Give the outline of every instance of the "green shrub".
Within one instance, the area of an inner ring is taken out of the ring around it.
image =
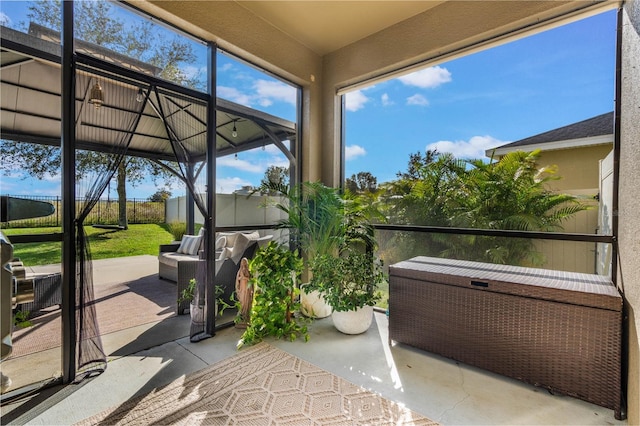
[[[168,230],[172,235],[173,236],[175,241],[180,241],[185,233],[186,233],[186,224],[187,223],[174,221],[174,222],[169,223],[167,224]]]

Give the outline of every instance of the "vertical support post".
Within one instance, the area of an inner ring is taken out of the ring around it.
[[[612,198],[612,233],[613,237],[611,263],[611,276],[613,284],[622,292],[623,300],[626,300],[624,293],[624,283],[618,283],[618,276],[619,272],[618,255],[619,215],[619,186],[620,178],[621,134],[622,88],[622,51],[624,24],[624,6],[619,6],[617,14],[617,26],[615,72],[615,96],[614,113],[613,170],[612,183],[613,187]],[[621,361],[621,376],[627,379],[629,372],[629,314],[628,302],[623,303],[622,334],[621,350],[623,355]],[[621,385],[621,411],[625,414],[622,418],[626,418],[627,406],[628,381],[623,379]]]
[[[290,151],[295,160],[290,166],[290,171],[289,176],[290,188],[302,181],[302,159],[301,138],[300,136],[302,132],[301,128],[302,118],[302,89],[297,88],[296,117],[296,134],[294,140],[290,141]]]
[[[211,336],[215,335],[215,306],[216,302],[215,291],[215,242],[216,210],[215,206],[216,186],[216,84],[216,62],[217,46],[210,42],[208,46],[208,92],[209,96],[207,104],[207,148],[206,152],[207,170],[207,216],[204,221],[207,232],[205,234],[205,250],[207,258],[207,268],[205,326],[205,333]]]
[[[613,159],[613,170],[612,183],[613,187],[612,196],[612,233],[615,241],[612,243],[611,270],[611,276],[613,284],[618,286],[618,247],[617,243],[619,220],[619,193],[618,188],[619,184],[620,164],[620,138],[621,124],[620,120],[621,108],[621,98],[622,94],[621,90],[622,84],[622,64],[621,51],[622,47],[623,15],[623,8],[619,7],[617,17],[616,59],[615,66],[614,122]]]
[[[75,379],[76,365],[76,318],[75,314],[76,296],[76,241],[75,218],[76,214],[75,189],[75,64],[73,38],[74,34],[74,1],[63,1],[62,29],[61,111],[61,126],[62,184],[62,229],[63,235],[61,272],[62,270],[62,367],[63,383],[69,383]]]
[[[346,135],[345,129],[346,113],[346,95],[342,94],[344,95],[340,95],[340,142],[339,140],[340,147],[340,151],[339,180],[337,187],[344,191],[345,177],[345,157]]]
[[[195,215],[194,200],[193,196],[190,191],[186,191],[186,233],[192,235],[194,234],[194,227]],[[188,179],[192,182],[194,181],[194,165],[188,162],[186,174]]]

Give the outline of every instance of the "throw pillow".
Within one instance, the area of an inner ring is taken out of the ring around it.
[[[238,264],[245,250],[259,238],[260,238],[258,231],[246,234],[244,233],[238,233],[235,243],[233,247],[231,257],[234,263]]]
[[[225,237],[226,237],[226,242],[225,247],[232,247],[236,244],[235,243],[238,233],[236,232],[222,232],[216,234],[218,238]]]
[[[220,237],[216,239],[215,246],[215,250],[217,250],[225,248],[227,243],[227,237],[225,236],[220,236]]]
[[[219,261],[224,260],[230,257],[231,255],[231,249],[229,248],[223,248],[220,252],[216,252],[217,256],[216,257],[216,261]]]
[[[183,235],[180,245],[177,251],[179,253],[191,255],[196,255],[200,247],[200,243],[201,237],[199,236],[187,235]]]

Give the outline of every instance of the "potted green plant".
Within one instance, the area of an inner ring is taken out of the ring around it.
[[[184,289],[182,291],[178,299],[178,305],[184,301],[190,301],[190,306],[189,310],[192,320],[195,322],[199,322],[203,323],[204,319],[204,299],[200,297],[200,303],[196,304],[194,301],[195,291],[197,286],[197,282],[195,278],[192,278],[189,282],[188,286]],[[215,295],[216,299],[215,314],[217,316],[223,313],[225,308],[231,306],[219,297],[224,293],[224,289],[220,285],[215,285]]]
[[[324,296],[328,304],[333,308],[332,317],[335,327],[340,331],[346,334],[359,334],[365,332],[370,327],[373,317],[373,307],[381,297],[378,288],[385,280],[382,268],[382,262],[370,254],[351,249],[347,249],[337,256],[322,255],[315,258],[312,267],[312,282],[325,288]]]
[[[256,343],[269,335],[279,338],[286,338],[292,341],[302,335],[306,342],[309,338],[306,325],[303,318],[296,318],[295,312],[299,310],[298,297],[299,293],[298,284],[303,268],[303,262],[297,253],[271,240],[269,244],[259,249],[249,263],[250,277],[249,282],[253,290],[253,301],[248,324],[238,344],[239,347]]]
[[[282,202],[275,203],[275,207],[286,213],[287,217],[277,222],[277,228],[289,230],[292,241],[300,249],[308,270],[313,259],[318,256],[337,256],[344,245],[374,246],[373,231],[368,219],[367,210],[358,198],[349,193],[341,194],[337,188],[329,187],[319,182],[305,182],[291,187],[279,184],[263,184],[260,190],[273,194],[277,194],[283,198]],[[331,306],[324,300],[325,286],[332,284],[308,279],[301,286],[301,311],[306,317],[323,318],[331,314]]]

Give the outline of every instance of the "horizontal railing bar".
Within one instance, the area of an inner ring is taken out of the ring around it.
[[[428,226],[404,225],[376,224],[373,227],[377,230],[431,233],[466,235],[489,236],[515,238],[523,238],[548,240],[569,241],[599,243],[606,243],[613,244],[617,239],[611,235],[600,235],[577,233],[565,233],[551,232],[529,231],[503,230],[463,228]]]
[[[276,229],[277,225],[273,224],[267,224],[265,225],[245,225],[229,226],[217,227],[215,228],[216,232],[231,232],[235,231],[258,230],[267,230]]]

